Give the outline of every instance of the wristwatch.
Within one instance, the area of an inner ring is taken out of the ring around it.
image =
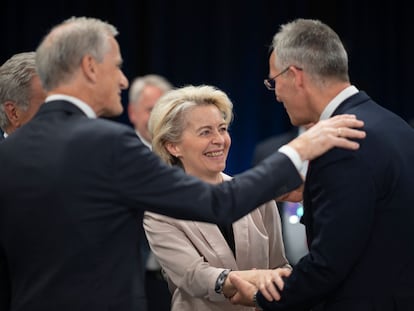
[[[257,292],[255,292],[253,296],[253,301],[255,308],[256,311],[263,311],[262,307],[258,304],[257,299]]]
[[[215,292],[219,294],[222,294],[223,292],[223,287],[226,279],[228,275],[231,271],[231,269],[224,269],[219,275],[216,281],[215,286]]]

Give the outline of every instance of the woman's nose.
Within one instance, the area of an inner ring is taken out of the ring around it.
[[[215,133],[214,131],[214,136],[212,140],[213,143],[220,144],[224,143],[224,138],[220,132],[216,131]]]

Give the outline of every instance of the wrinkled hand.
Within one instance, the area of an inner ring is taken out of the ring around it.
[[[236,271],[228,276],[233,287],[238,291],[229,300],[234,304],[241,304],[249,306],[253,305],[252,296],[258,290],[260,290],[264,297],[269,301],[280,300],[280,291],[283,290],[284,284],[282,277],[288,277],[291,273],[291,269],[287,268],[280,268],[272,270],[256,270]]]
[[[286,277],[290,276],[291,272],[291,268],[279,268],[271,270],[257,270],[258,272],[254,280],[249,282],[257,287],[268,301],[275,300],[280,300],[280,292],[283,290],[284,284],[282,277]]]
[[[257,292],[257,288],[252,284],[247,281],[243,280],[240,276],[237,275],[237,273],[232,273],[229,277],[233,285],[237,290],[237,292],[230,298],[230,302],[233,304],[243,305],[248,306],[254,306],[253,297],[256,292]]]
[[[354,150],[358,149],[360,145],[356,142],[348,139],[363,139],[367,134],[363,131],[354,128],[360,128],[364,125],[363,121],[357,120],[355,115],[344,114],[335,116],[326,120],[319,121],[298,137],[287,144],[295,149],[299,154],[302,160],[312,160],[334,147],[339,147]]]

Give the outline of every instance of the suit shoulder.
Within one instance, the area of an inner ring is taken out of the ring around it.
[[[130,127],[125,124],[118,122],[110,120],[99,118],[95,119],[90,120],[93,122],[88,122],[86,123],[84,128],[85,130],[89,130],[93,133],[94,132],[103,134],[105,133],[109,135],[118,135],[122,133],[127,133],[129,132],[135,135],[136,135],[134,130]]]

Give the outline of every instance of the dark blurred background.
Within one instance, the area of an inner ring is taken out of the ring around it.
[[[3,0],[0,11],[1,35],[0,62],[2,63],[14,53],[35,50],[40,40],[52,26],[73,15],[97,17],[115,25],[120,32],[118,39],[124,60],[124,73],[130,81],[136,76],[151,73],[162,74],[176,86],[191,84],[210,84],[218,87],[227,93],[234,103],[235,119],[230,130],[233,141],[226,171],[232,175],[249,168],[254,147],[260,140],[289,129],[290,123],[282,105],[276,102],[273,93],[264,88],[263,81],[268,72],[268,51],[273,35],[281,24],[298,17],[317,18],[330,25],[341,37],[349,53],[351,82],[366,92],[381,105],[393,111],[408,121],[414,119],[414,106],[409,97],[409,90],[413,84],[412,74],[414,67],[412,59],[414,21],[407,2],[399,0],[381,2],[357,0],[323,1],[303,0],[258,0],[254,1],[230,0],[189,1],[145,0],[128,1],[116,0],[93,1],[83,0],[52,1],[48,0],[33,1]],[[130,125],[126,113],[114,120]],[[123,95],[123,104],[127,105],[127,90]]]

